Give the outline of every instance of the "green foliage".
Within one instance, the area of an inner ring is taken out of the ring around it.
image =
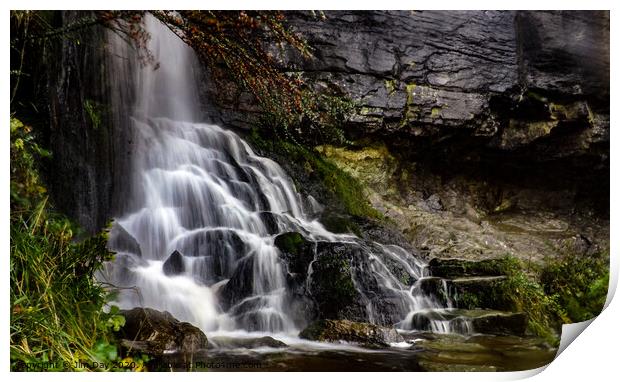
[[[548,262],[542,271],[541,280],[546,293],[556,296],[560,305],[564,308],[567,317],[570,322],[578,322],[588,320],[597,316],[603,308],[607,295],[609,280],[609,253],[602,252],[592,255],[563,254],[560,258]]]
[[[102,122],[101,109],[100,105],[94,101],[86,99],[84,103],[84,109],[87,114],[92,125],[93,129],[97,130],[100,126]]]
[[[528,276],[522,263],[519,259],[511,256],[506,256],[498,259],[490,259],[477,262],[460,261],[455,268],[454,264],[446,270],[448,276],[453,277],[459,273],[464,274],[505,275],[507,279],[502,279],[481,291],[464,291],[458,295],[458,307],[465,309],[477,309],[492,306],[500,310],[525,312],[528,316],[528,326],[529,332],[539,337],[545,338],[550,344],[557,344],[558,339],[556,332],[564,318],[563,310],[558,303],[556,296],[546,294],[541,284],[534,278]]]
[[[259,131],[254,129],[248,139],[253,145],[260,149],[277,153],[284,156],[290,160],[302,165],[307,173],[318,178],[322,183],[326,190],[334,195],[342,204],[345,210],[350,214],[354,216],[377,218],[382,218],[381,214],[372,207],[363,191],[363,188],[357,180],[330,161],[322,157],[319,152],[313,149],[308,149],[300,145],[278,140],[277,138],[272,140],[267,140],[260,136]]]
[[[546,339],[553,344],[557,344],[558,339],[556,333],[561,324],[588,320],[600,313],[606,299],[609,273],[607,255],[603,253],[591,256],[582,256],[566,254],[558,259],[547,262],[543,267],[535,269],[536,276],[531,275],[531,265],[526,266],[522,261],[512,256],[475,262],[461,261],[447,270],[447,276],[454,276],[458,274],[482,274],[505,275],[507,279],[499,282],[491,289],[483,293],[467,292],[459,294],[458,299],[459,308],[474,309],[490,305],[506,310],[524,312],[528,314],[528,325],[530,333]]]
[[[106,292],[94,279],[95,272],[101,268],[103,261],[110,260],[113,254],[106,249],[107,235],[105,231],[81,241],[76,241],[77,227],[65,217],[54,212],[48,203],[48,197],[39,177],[36,164],[44,156],[50,156],[34,142],[29,129],[16,119],[11,118],[11,213],[10,278],[11,326],[10,345],[12,370],[28,370],[32,364],[47,364],[42,370],[100,369],[100,363],[106,363],[105,369],[114,369],[108,361],[116,361],[118,357],[116,346],[110,334],[124,325],[124,318],[118,314],[118,308],[112,307],[109,313],[101,311],[106,302]],[[99,363],[93,367],[93,362]]]
[[[559,339],[556,333],[559,326],[564,319],[564,313],[555,296],[546,294],[540,283],[526,275],[518,259],[507,256],[508,263],[512,264],[510,268],[507,268],[507,279],[496,292],[499,296],[507,299],[513,303],[514,310],[524,312],[528,314],[528,325],[529,331],[538,336],[545,338],[552,344],[557,345]]]
[[[345,96],[324,94],[318,93],[311,89],[304,88],[300,91],[302,95],[299,112],[292,114],[280,108],[266,110],[261,116],[259,122],[263,129],[272,129],[280,140],[312,146],[320,144],[345,144],[350,143],[345,137],[343,128],[354,109],[354,103]]]
[[[23,125],[21,121],[11,118],[10,126],[11,142],[10,150],[11,160],[11,210],[26,210],[33,209],[37,203],[44,199],[46,190],[41,181],[37,171],[31,171],[35,166],[36,160],[42,158],[48,158],[51,154],[39,146],[34,140],[29,127]]]
[[[286,72],[282,65],[288,55],[298,55],[307,59],[311,59],[311,48],[302,37],[287,26],[284,13],[279,11],[151,11],[151,13],[195,50],[198,56],[206,63],[212,74],[211,78],[222,93],[230,93],[230,81],[237,85],[239,90],[250,94],[262,110],[261,122],[264,127],[275,130],[281,139],[294,142],[343,143],[345,139],[340,128],[354,108],[352,102],[342,94],[332,91],[310,88],[299,73]]]

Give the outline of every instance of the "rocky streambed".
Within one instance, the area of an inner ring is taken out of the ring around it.
[[[296,336],[245,332],[215,334],[208,339],[199,329],[188,323],[181,323],[167,313],[145,308],[136,308],[130,311],[122,311],[128,322],[119,334],[121,344],[126,355],[149,354],[151,358],[146,367],[151,371],[400,371],[508,371],[532,369],[546,365],[555,357],[556,349],[537,338],[524,336],[480,334],[467,336],[455,334],[439,334],[422,331],[406,331],[369,324],[344,320],[323,320],[315,322]]]

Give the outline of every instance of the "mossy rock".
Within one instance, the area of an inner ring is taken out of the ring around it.
[[[361,236],[362,232],[360,231],[360,227],[349,216],[340,214],[332,213],[329,212],[322,215],[320,221],[325,227],[327,229],[331,232],[340,234],[341,233],[349,233]]]
[[[382,348],[389,347],[391,343],[404,341],[403,337],[392,328],[383,327],[368,323],[345,320],[319,320],[314,322],[304,329],[299,335],[300,338],[316,341],[336,343],[341,342],[348,342],[357,344],[364,347],[373,348]]]
[[[343,243],[319,242],[317,246],[317,254],[312,266],[311,282],[309,284],[309,291],[317,305],[320,317],[327,319],[348,319],[361,320],[366,319],[366,310],[361,301],[362,299],[354,284],[351,265],[354,257],[361,256],[361,249],[357,244]]]
[[[478,276],[476,277],[469,277],[454,279],[449,281],[449,286],[455,296],[455,301],[458,308],[467,309],[490,309],[512,311],[517,309],[512,299],[503,293],[507,288],[508,277],[504,276]]]
[[[411,319],[411,324],[413,328],[420,330],[431,330],[432,326],[431,321],[441,321],[446,323],[451,330],[458,332],[462,329],[469,327],[476,333],[480,334],[524,336],[526,332],[528,323],[528,318],[526,314],[522,312],[513,313],[493,310],[477,309],[470,310],[462,309],[438,309],[419,312],[413,315]]]
[[[315,244],[305,239],[303,235],[297,232],[287,232],[279,235],[274,239],[274,244],[280,251],[287,263],[289,272],[294,273],[306,273],[309,265],[314,257],[314,250]]]
[[[429,262],[429,268],[431,275],[446,278],[454,278],[474,276],[500,276],[509,274],[511,270],[515,266],[510,258],[488,259],[476,261],[452,258],[448,259],[434,258]]]
[[[335,208],[354,216],[381,218],[381,214],[373,208],[368,199],[360,182],[348,173],[344,171],[314,148],[309,148],[284,141],[276,137],[263,137],[258,130],[254,130],[246,138],[261,154],[274,158],[277,162],[282,164],[300,188],[315,190],[315,194],[321,194],[320,201],[330,208]]]

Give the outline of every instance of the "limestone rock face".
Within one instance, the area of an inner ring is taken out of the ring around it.
[[[355,102],[357,108],[350,121],[352,135],[379,134],[386,137],[449,137],[457,129],[491,147],[511,150],[561,130],[571,133],[566,125],[579,120],[581,124],[580,132],[547,155],[582,153],[598,142],[609,141],[609,12],[535,11],[328,11],[320,14],[309,12],[287,12],[287,22],[314,47],[314,58],[304,59],[290,51],[283,58],[282,70],[298,72],[319,91],[329,89],[348,96]],[[259,111],[252,98],[238,89],[221,96],[214,88],[206,90],[215,104],[210,110],[213,118],[225,124],[245,128],[252,126]]]

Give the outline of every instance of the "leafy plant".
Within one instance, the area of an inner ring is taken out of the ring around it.
[[[542,269],[541,281],[547,294],[551,294],[557,296],[558,301],[565,310],[567,319],[571,322],[578,322],[588,320],[597,316],[603,308],[607,295],[609,280],[609,255],[605,252],[600,252],[592,255],[579,255],[568,253],[564,254],[557,259],[551,261]]]
[[[95,272],[101,268],[103,262],[111,259],[113,254],[106,249],[107,235],[105,231],[81,241],[76,240],[79,229],[65,217],[53,211],[38,173],[36,163],[43,156],[50,156],[49,152],[41,149],[33,140],[30,128],[22,124],[18,119],[11,118],[11,223],[10,230],[11,326],[10,345],[12,370],[31,370],[31,365],[39,365],[42,370],[71,370],[91,367],[96,362],[94,369],[99,369],[102,364],[110,366],[109,361],[117,360],[118,354],[111,332],[119,329],[124,323],[124,318],[118,315],[118,308],[112,307],[108,313],[103,312],[107,294],[94,277]]]
[[[277,131],[281,139],[289,141],[337,142],[342,144],[345,140],[340,128],[354,108],[352,103],[342,94],[314,89],[307,85],[299,73],[287,73],[282,66],[284,57],[289,54],[296,54],[308,60],[311,56],[311,48],[303,38],[286,26],[284,13],[279,11],[151,11],[151,13],[194,49],[197,54],[212,72],[215,83],[223,92],[229,91],[228,82],[232,80],[244,91],[252,95],[262,110],[261,121],[263,126]]]

